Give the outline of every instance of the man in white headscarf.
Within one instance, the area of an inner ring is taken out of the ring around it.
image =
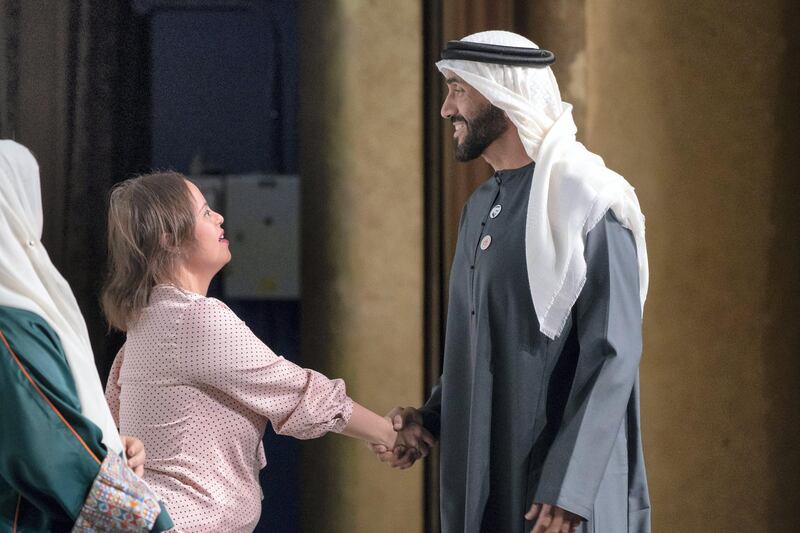
[[[101,387],[84,321],[69,286],[51,262],[40,240],[43,224],[38,165],[29,150],[13,141],[0,140],[0,531],[163,531],[173,526],[169,516],[152,491],[129,467],[142,471],[143,450],[139,440],[119,436]],[[129,454],[138,450],[137,461],[125,460],[123,449]]]
[[[421,409],[397,408],[392,412],[397,430],[420,433],[425,429],[438,437],[441,447],[440,494],[442,532],[557,532],[642,533],[650,531],[650,512],[639,425],[638,369],[641,352],[641,322],[648,277],[643,216],[632,187],[575,139],[576,129],[569,104],[563,102],[550,67],[554,56],[520,35],[492,30],[449,43],[437,65],[449,88],[440,114],[453,122],[457,160],[466,161],[482,156],[496,172],[474,192],[463,209],[451,273],[443,372],[427,403]],[[407,468],[419,454],[396,455],[376,449],[383,461]]]

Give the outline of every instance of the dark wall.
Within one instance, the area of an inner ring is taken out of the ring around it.
[[[228,173],[261,172],[294,173],[296,168],[296,50],[294,2],[283,0],[266,2],[242,2],[239,9],[172,9],[162,8],[151,11],[152,165],[156,168],[169,168],[188,173],[194,156],[203,156],[207,171]]]

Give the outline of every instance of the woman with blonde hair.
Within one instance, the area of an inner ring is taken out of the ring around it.
[[[156,173],[124,181],[112,191],[108,216],[109,276],[102,295],[102,306],[110,324],[128,335],[114,363],[105,392],[121,430],[142,439],[149,452],[144,477],[164,498],[178,530],[251,532],[259,519],[261,494],[257,472],[266,465],[262,439],[268,420],[278,433],[308,440],[332,431],[392,448],[401,446],[425,453],[427,444],[421,442],[399,442],[390,421],[356,404],[347,396],[344,383],[300,367],[271,352],[222,301],[205,296],[212,278],[232,257],[222,227],[223,217],[209,207],[198,187],[178,173]]]
[[[156,495],[134,472],[141,473],[145,453],[138,440],[119,436],[103,394],[85,324],[70,287],[52,263],[41,241],[43,219],[38,164],[26,147],[9,140],[0,140],[0,385],[0,531],[163,531],[172,525]]]

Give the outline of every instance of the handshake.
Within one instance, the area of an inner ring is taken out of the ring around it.
[[[395,407],[385,417],[392,424],[397,436],[393,449],[388,449],[385,445],[371,443],[367,444],[380,461],[388,464],[394,468],[405,469],[411,467],[419,459],[427,456],[436,440],[430,432],[424,428],[422,413],[416,409],[409,407]]]

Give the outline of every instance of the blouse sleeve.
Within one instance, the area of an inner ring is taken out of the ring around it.
[[[234,398],[237,402],[269,419],[277,433],[303,439],[316,438],[330,431],[340,432],[348,425],[353,409],[353,401],[347,396],[344,382],[340,379],[331,380],[318,372],[300,367],[275,354],[223,303],[210,297],[192,302],[179,325],[177,341],[186,358],[190,379],[215,388]]]
[[[105,390],[105,396],[115,423],[118,428],[120,424],[119,421],[120,397],[121,389],[119,382],[120,371],[124,357],[124,344],[118,352],[111,368]]]

